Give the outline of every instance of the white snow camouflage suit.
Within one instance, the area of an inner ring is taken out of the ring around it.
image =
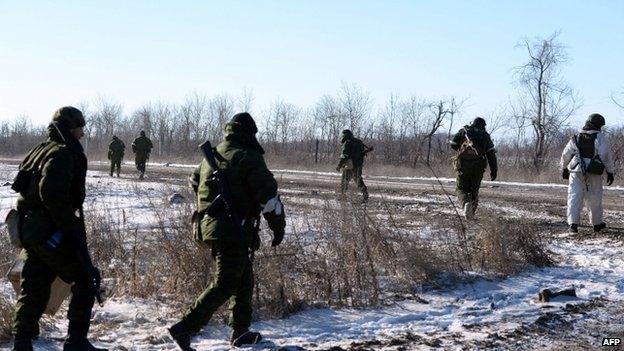
[[[586,173],[584,176],[582,170],[580,163],[581,156],[573,136],[565,147],[561,157],[561,168],[567,168],[570,173],[569,181],[567,207],[567,221],[569,225],[579,223],[584,200],[587,204],[590,212],[590,220],[592,225],[598,225],[603,223],[603,209],[602,205],[603,183],[603,175],[590,174]],[[582,130],[578,133],[596,134],[594,145],[594,153],[600,157],[605,166],[605,173],[614,173],[614,162],[612,154],[605,136],[601,131],[591,130]],[[586,169],[592,159],[583,157],[582,159],[586,167]]]

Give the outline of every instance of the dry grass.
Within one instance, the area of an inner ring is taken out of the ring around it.
[[[546,244],[537,225],[526,220],[521,219],[511,220],[491,216],[483,218],[476,236],[477,254],[475,258],[482,270],[495,272],[505,275],[517,274],[529,265],[540,267],[551,265],[552,261],[545,250]]]
[[[254,269],[256,274],[254,302],[256,318],[282,317],[310,306],[376,306],[389,295],[397,293],[415,293],[424,284],[436,284],[441,277],[460,276],[467,271],[499,276],[513,274],[530,265],[545,265],[550,263],[537,229],[528,223],[498,219],[494,216],[482,221],[477,232],[468,236],[452,215],[421,216],[419,227],[406,230],[405,213],[398,213],[395,207],[385,203],[370,209],[357,203],[355,198],[338,201],[332,196],[326,196],[321,207],[298,209],[298,217],[305,223],[290,224],[285,242],[277,249],[269,248],[270,240],[267,228],[263,228],[263,247],[255,254]],[[155,223],[151,230],[123,230],[126,215],[104,208],[88,214],[89,239],[94,258],[102,269],[105,278],[112,278],[117,282],[114,295],[161,299],[186,308],[210,282],[213,264],[209,248],[192,240],[189,216],[193,206],[191,194],[186,193],[186,204],[175,206],[149,203]],[[420,232],[426,227],[428,233],[423,237]]]
[[[5,341],[11,338],[12,325],[12,321],[14,310],[14,306],[9,300],[2,296],[0,296],[0,341]]]

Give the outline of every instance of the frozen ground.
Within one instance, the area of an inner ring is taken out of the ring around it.
[[[530,268],[520,274],[504,279],[487,279],[476,275],[472,281],[441,290],[423,289],[416,298],[389,299],[384,307],[361,309],[312,309],[295,314],[285,319],[258,321],[252,326],[271,341],[255,349],[363,349],[554,349],[583,349],[598,347],[603,337],[623,337],[624,317],[621,306],[624,301],[624,245],[620,228],[600,236],[570,236],[563,233],[564,189],[559,186],[493,182],[485,184],[482,205],[501,216],[530,218],[540,223],[552,223],[543,227],[557,263],[554,267],[540,269]],[[99,345],[124,350],[175,350],[174,345],[166,335],[166,328],[177,318],[172,298],[163,297],[151,300],[117,298],[109,300],[103,308],[95,307],[93,336]],[[183,175],[156,176],[140,183],[132,177],[110,178],[101,171],[89,171],[87,209],[106,209],[116,216],[126,229],[145,229],[155,225],[152,205],[166,204],[169,196],[185,183]],[[422,178],[402,178],[376,177],[370,179],[374,205],[386,201],[402,208],[415,208],[418,214],[433,211],[450,211],[445,205],[445,196],[433,180]],[[337,179],[335,175],[283,170],[278,172],[287,207],[293,208],[291,221],[302,222],[306,211],[321,206],[336,206],[335,201],[330,199]],[[198,350],[227,350],[228,328],[215,323],[206,327],[193,341]],[[58,350],[67,325],[62,315],[51,319],[52,328],[46,328],[35,350]],[[623,189],[611,189],[606,192],[607,218],[614,227],[623,227]],[[562,298],[549,303],[538,303],[537,294],[541,288],[575,287],[577,298]],[[7,185],[0,188],[0,211],[10,207],[14,196]],[[11,179],[15,166],[1,165],[0,170],[0,185]],[[6,279],[0,279],[0,294],[15,299],[14,295]],[[444,184],[451,190],[452,180],[444,180]],[[9,343],[0,344],[0,349],[10,349]],[[187,172],[188,167],[175,165]]]

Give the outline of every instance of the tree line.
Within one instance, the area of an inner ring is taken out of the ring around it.
[[[99,96],[92,101],[76,104],[84,113],[88,122],[83,143],[88,154],[94,157],[103,157],[113,134],[129,144],[143,129],[154,143],[153,158],[164,160],[185,160],[196,156],[197,145],[206,139],[217,141],[222,138],[223,128],[231,116],[238,111],[250,111],[259,121],[259,137],[270,158],[282,159],[285,163],[335,163],[340,151],[340,132],[347,127],[367,143],[375,146],[376,152],[371,155],[371,162],[398,166],[417,167],[420,163],[433,166],[448,162],[451,152],[447,141],[460,126],[458,122],[467,100],[460,97],[433,98],[391,95],[382,104],[375,104],[369,93],[358,85],[344,83],[336,93],[323,95],[312,106],[302,107],[278,99],[261,111],[255,111],[253,93],[247,89],[237,96],[226,94],[210,96],[196,92],[188,95],[182,103],[155,102],[144,104],[126,114],[123,105],[110,98]],[[522,41],[519,47],[527,53],[526,63],[514,68],[516,95],[507,103],[482,115],[487,121],[489,131],[505,137],[496,139],[499,160],[511,167],[521,167],[539,172],[556,163],[558,155],[571,132],[567,123],[581,105],[579,95],[564,79],[561,69],[567,60],[565,49],[555,32],[551,37]],[[8,121],[0,122],[0,151],[5,156],[17,156],[23,154],[45,136],[45,127],[34,125],[23,115]],[[616,157],[621,160],[622,127],[611,130],[615,146]],[[624,106],[624,93],[612,95],[613,103],[620,107]]]

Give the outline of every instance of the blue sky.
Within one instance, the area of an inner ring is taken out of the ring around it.
[[[469,99],[464,112],[465,119],[491,111],[514,95],[512,68],[526,62],[526,53],[515,45],[523,38],[546,37],[560,29],[560,41],[567,45],[570,62],[562,69],[567,81],[577,90],[585,103],[575,118],[576,122],[592,112],[601,112],[611,121],[624,122],[624,113],[610,101],[610,93],[624,90],[624,1],[253,1],[167,1],[0,1],[0,119],[11,119],[18,115],[27,115],[37,123],[45,123],[57,107],[105,95],[123,104],[128,112],[146,102],[160,100],[178,103],[193,90],[212,95],[225,92],[236,95],[246,88],[254,91],[256,110],[260,110],[279,98],[302,107],[311,105],[323,94],[337,92],[342,82],[355,83],[369,91],[377,104],[383,103],[391,93],[432,98],[455,96]]]

